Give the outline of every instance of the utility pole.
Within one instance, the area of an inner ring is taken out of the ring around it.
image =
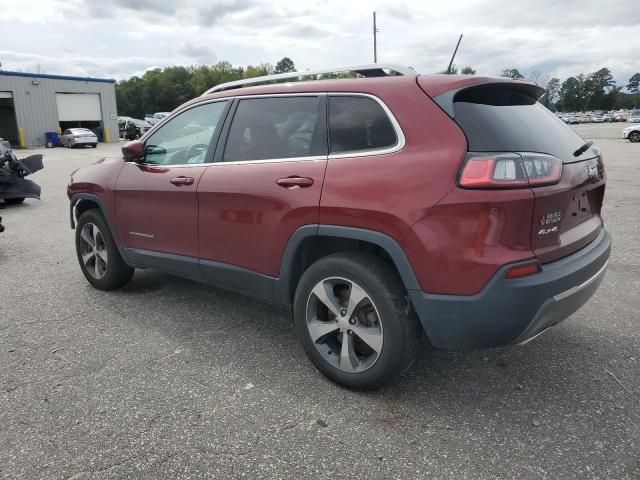
[[[376,18],[376,13],[374,10],[373,15],[373,43],[374,59],[374,63],[377,63],[377,33],[380,31],[377,29]]]

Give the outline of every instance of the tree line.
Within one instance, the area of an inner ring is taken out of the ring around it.
[[[141,76],[136,76],[118,82],[115,89],[119,115],[137,118],[144,118],[145,114],[170,111],[189,100],[200,95],[210,88],[219,84],[232,81],[266,75],[295,71],[295,64],[289,57],[284,57],[274,66],[268,63],[260,64],[256,66],[236,67],[224,60],[213,65],[187,66],[174,66],[161,69],[153,69],[146,72]]]
[[[274,65],[265,62],[256,66],[236,67],[225,60],[212,65],[188,66],[178,66],[149,70],[142,75],[118,82],[116,86],[116,97],[120,115],[142,118],[149,113],[170,111],[185,102],[200,95],[208,89],[221,83],[260,76],[296,71],[294,62],[289,57],[284,57]],[[552,110],[567,111],[604,110],[640,107],[640,73],[633,74],[625,86],[629,93],[622,92],[623,86],[618,86],[610,70],[603,67],[595,72],[569,77],[563,81],[536,71],[525,75],[516,68],[509,68],[502,71],[501,76],[507,78],[528,80],[546,89],[546,93],[540,101]],[[453,65],[450,73],[457,73],[475,75],[476,71],[470,66],[460,68]],[[322,75],[321,78],[345,78],[353,75],[348,73]]]
[[[618,86],[609,68],[604,67],[596,71],[586,74],[582,73],[568,78],[563,81],[555,77],[549,77],[536,71],[531,72],[526,78],[517,68],[505,69],[502,73],[502,77],[517,79],[525,79],[545,88],[546,93],[541,100],[544,105],[553,110],[567,112],[574,111],[628,109],[640,106],[640,73],[636,73],[630,77],[626,85]],[[620,91],[625,87],[629,93]]]

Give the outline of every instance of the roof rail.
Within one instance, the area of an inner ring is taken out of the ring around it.
[[[201,95],[207,95],[212,93],[264,83],[303,77],[337,73],[354,72],[366,77],[398,76],[401,75],[412,75],[417,74],[413,69],[393,64],[365,64],[361,65],[356,65],[323,69],[299,71],[256,77],[223,83],[215,86],[206,91]]]

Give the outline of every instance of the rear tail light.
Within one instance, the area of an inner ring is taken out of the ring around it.
[[[510,279],[519,278],[535,274],[541,271],[539,263],[536,261],[529,263],[518,265],[511,268],[505,273],[505,278]]]
[[[506,189],[535,187],[559,183],[562,173],[562,161],[550,155],[534,153],[469,153],[459,175],[459,185],[464,188]]]

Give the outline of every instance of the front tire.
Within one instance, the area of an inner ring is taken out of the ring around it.
[[[100,290],[111,290],[123,287],[131,280],[135,269],[126,265],[120,254],[107,224],[99,210],[91,209],[82,213],[77,222],[75,239],[77,256],[82,272],[91,285]]]
[[[24,196],[19,198],[6,198],[4,199],[5,203],[9,204],[10,205],[14,205],[23,203],[25,200]]]
[[[308,268],[302,276],[297,286],[294,303],[294,320],[297,333],[312,363],[326,376],[335,382],[351,389],[364,390],[379,388],[396,378],[413,364],[422,330],[415,314],[411,307],[401,281],[394,269],[378,257],[364,252],[350,252],[330,255],[319,260]]]
[[[631,142],[635,143],[640,142],[640,132],[636,131],[634,131],[630,133],[628,137]]]

